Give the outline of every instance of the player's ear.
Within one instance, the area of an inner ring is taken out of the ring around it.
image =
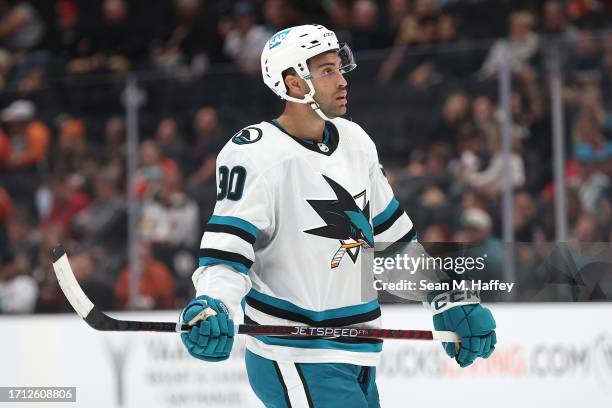
[[[286,87],[289,95],[294,97],[301,98],[307,93],[309,92],[308,87],[305,81],[301,79],[293,69],[290,69],[283,73],[284,81]]]

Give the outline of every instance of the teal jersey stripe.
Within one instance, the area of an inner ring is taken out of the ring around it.
[[[381,352],[382,350],[383,343],[347,343],[331,341],[322,339],[306,340],[299,340],[265,336],[254,336],[259,340],[266,344],[270,345],[311,349],[331,349],[355,352]]]
[[[232,216],[223,216],[213,215],[210,219],[208,223],[211,224],[216,224],[227,225],[235,227],[240,229],[250,234],[256,238],[259,236],[260,230],[256,226],[249,222],[240,218]]]
[[[237,271],[241,273],[247,274],[249,270],[244,264],[238,262],[234,262],[222,259],[210,257],[199,257],[199,267],[221,264],[227,265],[231,267]]]
[[[372,221],[374,227],[378,226],[386,221],[392,216],[399,206],[399,201],[394,197],[383,212],[374,217]]]
[[[367,303],[342,307],[338,308],[321,311],[314,311],[302,308],[288,301],[280,299],[267,295],[261,293],[253,289],[246,295],[274,307],[303,315],[315,321],[321,321],[336,318],[342,318],[365,313],[370,312],[380,307],[378,300],[374,300]]]

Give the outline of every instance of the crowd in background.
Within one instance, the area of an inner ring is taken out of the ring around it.
[[[416,225],[422,242],[477,242],[493,249],[501,246],[501,181],[503,168],[498,83],[506,48],[512,77],[511,106],[513,221],[516,242],[547,242],[555,239],[550,78],[561,74],[564,84],[562,99],[565,114],[567,202],[570,241],[577,242],[612,242],[612,2],[603,0],[532,1],[390,0],[320,0],[178,0],[158,2],[139,0],[102,0],[0,1],[0,313],[69,311],[51,269],[50,251],[59,241],[67,245],[76,277],[94,302],[104,309],[181,307],[191,295],[190,275],[195,268],[202,229],[215,204],[215,155],[236,131],[246,125],[276,117],[283,105],[261,82],[259,56],[268,36],[287,26],[316,22],[332,28],[355,51],[359,69],[349,74],[349,116],[364,127],[376,142],[380,157],[396,195]],[[125,80],[132,75],[138,79],[141,99],[137,180],[140,282],[138,298],[130,298],[127,245],[128,207],[126,160]]]

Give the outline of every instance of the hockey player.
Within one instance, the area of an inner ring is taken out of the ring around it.
[[[246,127],[234,135],[217,157],[218,194],[215,209],[202,238],[199,265],[193,276],[197,296],[188,303],[181,314],[182,322],[193,324],[205,309],[212,308],[217,314],[195,323],[190,333],[180,335],[191,356],[207,361],[221,361],[228,358],[233,344],[233,318],[242,301],[245,322],[251,324],[331,326],[357,325],[379,327],[381,311],[377,299],[362,301],[360,282],[360,251],[379,242],[411,242],[417,237],[411,220],[400,207],[380,167],[375,146],[361,127],[341,117],[347,112],[347,82],[344,75],[356,67],[350,47],[338,43],[335,33],[320,25],[303,25],[279,31],[267,42],[260,58],[264,83],[287,103],[279,118]],[[267,407],[378,407],[379,399],[375,381],[376,367],[382,348],[382,341],[344,338],[297,339],[287,337],[251,336],[246,339],[246,366],[250,383],[257,396]],[[456,331],[462,338],[461,349],[456,351],[453,344],[445,344],[446,352],[462,366],[470,365],[477,357],[489,357],[495,346],[495,323],[489,310],[472,300],[461,303],[444,303],[449,294],[431,294],[435,329]]]

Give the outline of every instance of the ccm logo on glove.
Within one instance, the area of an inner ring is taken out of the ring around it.
[[[476,304],[480,302],[479,296],[477,291],[451,291],[449,292],[442,293],[436,296],[430,301],[431,309],[433,314],[441,313],[452,307],[470,304]]]

